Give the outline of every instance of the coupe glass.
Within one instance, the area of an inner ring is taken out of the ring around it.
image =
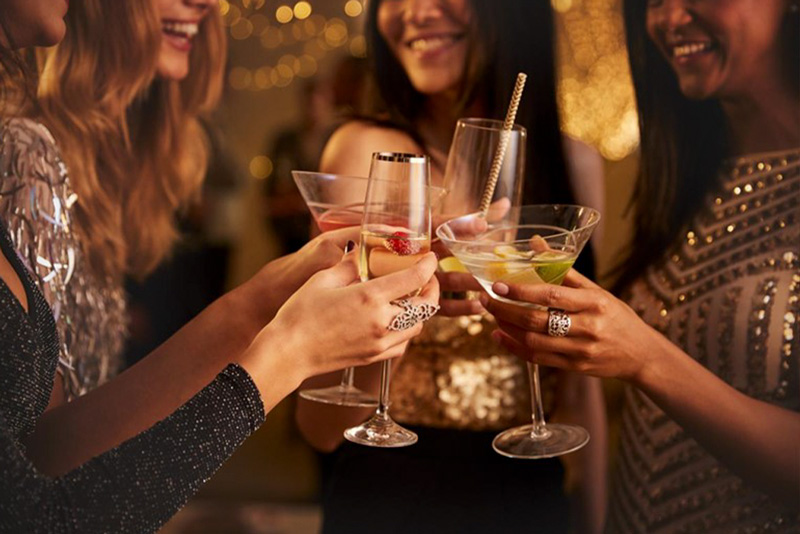
[[[361,223],[368,182],[368,178],[306,171],[292,171],[293,178],[320,230],[324,232],[342,228],[361,225]],[[350,367],[344,370],[340,385],[325,388],[301,390],[299,394],[302,398],[312,401],[348,407],[373,407],[378,405],[377,399],[372,395],[354,386],[354,368]]]
[[[448,221],[437,228],[436,234],[442,242],[473,275],[492,298],[527,307],[536,307],[532,304],[511,300],[493,293],[492,286],[495,282],[519,284],[561,284],[568,271],[589,239],[600,218],[600,213],[591,208],[572,205],[533,205],[520,207],[518,222],[489,222],[479,212]],[[589,440],[589,433],[580,426],[561,424],[546,424],[541,399],[538,365],[528,363],[531,390],[532,424],[510,429],[498,435],[493,442],[493,449],[500,454],[514,458],[545,458],[566,454],[582,448]]]
[[[359,265],[360,275],[363,281],[386,275],[409,267],[421,259],[430,249],[431,215],[429,158],[425,156],[398,153],[382,152],[373,154],[362,225]],[[411,445],[417,441],[417,435],[394,422],[389,415],[389,395],[391,372],[391,361],[387,360],[382,363],[379,403],[375,413],[367,422],[344,431],[344,437],[354,443],[377,447],[399,447]]]

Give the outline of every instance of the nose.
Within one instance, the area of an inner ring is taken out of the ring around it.
[[[441,0],[406,0],[405,4],[404,21],[418,25],[424,25],[431,20],[441,16],[442,12]]]
[[[660,4],[655,7],[651,7],[657,25],[664,30],[668,32],[676,31],[687,24],[692,21],[691,2],[687,0],[663,0]]]

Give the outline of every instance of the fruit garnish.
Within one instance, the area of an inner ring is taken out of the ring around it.
[[[457,258],[453,256],[449,256],[440,260],[439,265],[440,269],[444,272],[460,272],[464,273],[469,272],[463,264]]]
[[[509,245],[497,245],[493,250],[494,254],[502,258],[522,258],[526,256],[525,252],[520,251],[513,246]]]
[[[389,250],[397,255],[404,256],[415,254],[421,251],[421,247],[420,243],[409,239],[409,233],[398,231],[384,241],[384,246]]]
[[[544,282],[552,284],[560,285],[574,262],[574,258],[568,258],[563,260],[536,266],[535,269],[538,275]]]
[[[486,270],[487,277],[492,281],[496,281],[509,274],[509,262],[496,261],[488,263]]]
[[[538,284],[544,281],[537,271],[537,268],[530,267],[525,269],[507,274],[498,280],[505,283],[516,284]]]

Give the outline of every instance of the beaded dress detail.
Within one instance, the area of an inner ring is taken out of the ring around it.
[[[29,119],[12,119],[0,126],[0,216],[7,226],[13,243],[53,311],[61,342],[59,364],[68,398],[75,397],[99,385],[115,374],[126,337],[125,298],[121,280],[101,279],[89,272],[84,261],[79,237],[75,231],[72,208],[79,200],[71,189],[67,170],[54,138],[44,125]]]
[[[685,233],[685,240],[632,286],[628,301],[642,318],[727,383],[751,397],[800,412],[800,176],[800,149],[731,159],[723,169],[719,191],[710,197]],[[725,534],[800,533],[798,517],[740,479],[708,453],[642,393],[630,387],[626,390],[619,459],[611,498],[610,531],[614,533]]]

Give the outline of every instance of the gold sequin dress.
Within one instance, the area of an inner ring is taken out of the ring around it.
[[[29,119],[12,119],[0,125],[0,217],[5,223],[15,247],[53,311],[61,342],[59,365],[68,397],[77,396],[95,387],[114,375],[119,366],[121,354],[127,334],[126,305],[122,280],[94,276],[86,267],[79,237],[73,227],[73,205],[80,201],[70,187],[68,172],[54,138],[44,125]]]
[[[712,196],[688,229],[682,244],[631,288],[629,303],[645,320],[722,379],[749,396],[800,412],[800,149],[750,156],[729,162],[724,170],[720,192]],[[690,534],[723,534],[800,533],[798,518],[730,472],[639,391],[631,388],[626,391],[620,453],[612,491],[609,530],[614,533]]]

